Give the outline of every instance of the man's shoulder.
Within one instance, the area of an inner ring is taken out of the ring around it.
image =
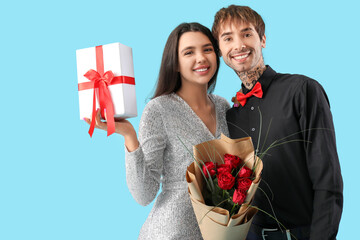
[[[272,84],[277,85],[283,85],[291,88],[291,87],[300,89],[303,88],[322,88],[322,87],[318,81],[312,78],[302,74],[281,73],[276,73],[276,77],[273,79]]]
[[[321,94],[326,96],[326,93],[322,85],[316,80],[310,77],[300,74],[278,73],[277,74],[273,81],[274,86],[276,85],[277,88],[286,89],[290,90],[294,95],[317,95]]]
[[[282,73],[277,73],[275,79],[279,81],[283,81],[290,84],[292,83],[296,84],[297,83],[317,82],[316,80],[312,78],[305,75],[300,74]]]

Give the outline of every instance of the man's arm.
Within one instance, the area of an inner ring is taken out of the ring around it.
[[[305,144],[307,159],[306,158],[310,178],[313,184],[314,195],[313,206],[313,211],[310,236],[310,240],[325,240],[336,239],[337,233],[342,212],[343,202],[343,185],[339,161],[337,153],[334,127],[328,99],[324,90],[317,82],[311,79],[307,79],[302,88],[301,95],[300,114],[301,112],[300,123],[302,130],[312,129],[304,133],[305,140],[310,142]]]

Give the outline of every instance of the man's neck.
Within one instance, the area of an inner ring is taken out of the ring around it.
[[[256,83],[266,69],[266,67],[263,61],[261,61],[261,63],[253,69],[249,70],[251,71],[238,72],[236,71],[237,74],[240,78],[245,87],[250,90]]]

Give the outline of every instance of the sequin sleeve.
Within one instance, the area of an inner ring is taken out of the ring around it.
[[[139,141],[140,145],[139,148],[132,152],[127,152],[125,147],[126,180],[129,190],[136,201],[143,206],[147,205],[153,201],[159,189],[161,176],[163,167],[163,158],[166,145],[166,136],[161,114],[159,110],[160,105],[157,105],[155,101],[150,101],[146,106],[142,115],[139,128]]]

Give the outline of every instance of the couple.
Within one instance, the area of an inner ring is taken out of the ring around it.
[[[168,39],[163,54],[159,76],[155,93],[152,99],[146,106],[141,118],[138,141],[134,127],[126,120],[116,122],[116,132],[124,136],[125,142],[127,184],[132,195],[139,204],[146,205],[153,201],[157,194],[161,183],[162,187],[151,212],[141,230],[139,239],[172,239],[191,240],[202,239],[188,194],[185,173],[187,166],[194,160],[179,140],[182,139],[188,149],[197,144],[217,138],[223,133],[233,138],[251,136],[256,147],[259,140],[260,146],[267,146],[274,141],[295,133],[292,139],[302,139],[302,141],[288,143],[271,150],[263,161],[264,167],[260,188],[264,191],[257,191],[253,204],[269,213],[273,213],[272,207],[278,220],[286,226],[298,240],[308,239],[315,240],[336,238],[342,210],[342,179],[336,150],[334,129],[328,99],[322,87],[315,81],[305,76],[276,73],[271,67],[264,64],[262,49],[266,45],[265,25],[260,15],[248,7],[231,5],[218,11],[211,31],[198,23],[183,23],[173,30]],[[236,94],[232,109],[226,100],[211,93],[215,86],[219,65],[220,53],[227,65],[233,69],[242,81],[242,89]],[[247,240],[268,239],[287,239],[286,234],[279,231],[277,223],[265,214],[258,212],[248,235]],[[260,118],[258,109],[262,112],[264,127],[272,120],[269,132],[264,128],[259,137]],[[99,111],[96,118],[96,127],[106,131],[106,123],[100,121]],[[266,197],[270,198],[271,206]]]

